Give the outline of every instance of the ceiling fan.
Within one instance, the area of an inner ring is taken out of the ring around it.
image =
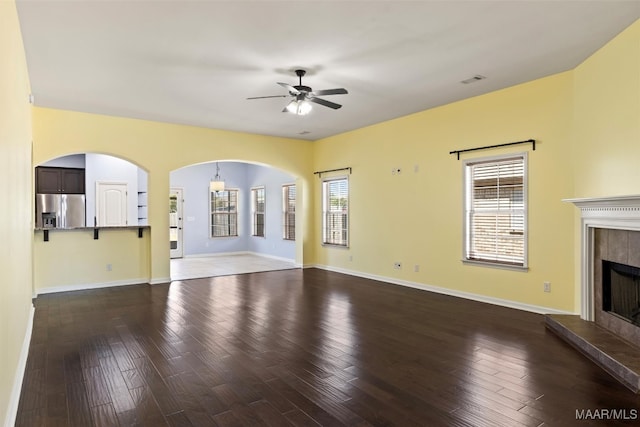
[[[270,98],[287,97],[289,96],[294,98],[283,110],[283,112],[288,112],[300,115],[306,115],[311,111],[312,107],[311,103],[315,103],[327,107],[334,109],[339,109],[342,105],[317,97],[320,96],[344,94],[348,94],[348,90],[341,88],[313,91],[311,87],[302,85],[302,77],[306,74],[305,70],[299,69],[294,71],[299,78],[299,85],[293,86],[286,83],[278,82],[277,84],[288,90],[289,95],[280,95],[253,97],[247,98],[248,100]]]

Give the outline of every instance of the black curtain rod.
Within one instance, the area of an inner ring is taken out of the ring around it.
[[[450,151],[449,155],[450,154],[456,154],[459,161],[460,157],[460,153],[487,149],[501,147],[514,145],[528,143],[532,143],[534,152],[535,148],[536,141],[533,139],[529,139],[524,141],[513,142],[488,146],[459,150]]]
[[[350,167],[346,167],[344,168],[333,169],[329,170],[319,171],[314,172],[314,174],[318,174],[320,178],[323,173],[326,173],[338,171],[348,170],[350,175],[352,172],[352,168]]]

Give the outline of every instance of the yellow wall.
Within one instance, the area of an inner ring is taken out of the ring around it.
[[[572,163],[575,185],[575,197],[593,197],[640,194],[640,19],[585,61],[574,70],[574,89],[575,97]],[[576,281],[575,285],[576,301],[580,298],[581,267],[580,250],[580,212],[575,208],[576,225],[575,252]]]
[[[33,247],[34,267],[34,283],[36,293],[55,292],[67,290],[76,286],[85,287],[148,283],[150,275],[149,238],[149,228],[143,229],[143,238],[138,238],[138,228],[123,229],[99,229],[99,238],[95,241],[93,230],[49,231],[49,241],[44,241],[42,230],[36,232]],[[112,268],[108,271],[107,264]]]
[[[9,423],[15,410],[12,393],[17,375],[21,375],[19,364],[21,350],[30,320],[32,284],[31,258],[32,212],[31,125],[31,108],[28,102],[29,86],[25,56],[14,1],[1,1],[0,6],[0,192],[5,202],[0,212],[0,265],[2,280],[0,286],[0,424]]]
[[[307,141],[281,138],[163,123],[43,108],[34,108],[34,133],[33,166],[63,155],[86,152],[110,154],[132,162],[148,171],[148,222],[151,227],[150,260],[150,279],[153,283],[169,280],[168,192],[170,171],[189,165],[217,160],[229,160],[265,164],[285,171],[297,177],[300,199],[298,203],[301,219],[312,218],[313,212],[312,198],[306,197],[312,177],[312,144]],[[296,262],[308,265],[313,252],[310,230],[303,221],[298,225],[301,238],[297,245]],[[34,261],[37,278],[42,267],[40,257],[36,257]],[[109,257],[117,248],[105,248]]]
[[[331,267],[528,304],[574,312],[573,243],[573,207],[560,201],[573,195],[572,174],[570,167],[573,85],[571,71],[318,141],[314,147],[314,163],[317,170],[351,166],[354,172],[350,177],[350,209],[351,245],[348,250],[325,247],[317,249],[317,263]],[[454,150],[530,139],[538,140],[536,152],[527,145],[463,154],[464,159],[524,151],[529,151],[529,272],[518,272],[462,264],[462,162],[447,153]],[[315,181],[316,204],[320,205],[320,183]],[[552,282],[552,293],[543,293],[544,281]],[[321,236],[321,219],[318,215],[315,225],[316,235]],[[401,261],[404,267],[400,271],[393,268],[394,261]],[[400,167],[401,175],[392,175],[391,170]],[[416,263],[420,271],[414,273]]]
[[[636,22],[574,70],[318,141],[314,147],[314,169],[319,170],[351,166],[354,174],[350,176],[351,248],[343,249],[317,246],[316,263],[332,268],[419,285],[430,285],[456,291],[567,311],[577,312],[579,302],[579,261],[580,253],[579,214],[573,206],[560,201],[565,198],[640,194],[640,20]],[[460,262],[462,249],[462,165],[447,153],[452,150],[529,139],[538,140],[536,152],[525,146],[463,154],[463,159],[529,150],[529,271],[525,273],[464,265]],[[315,234],[319,242],[321,234],[321,216],[315,217]],[[316,205],[320,206],[320,182],[315,182]],[[543,293],[543,281],[552,282],[552,293]],[[392,269],[395,261],[403,262],[403,270]],[[401,175],[392,175],[390,170],[400,167]],[[413,272],[416,264],[420,266],[420,272]]]
[[[573,155],[573,165],[575,176],[576,197],[591,197],[640,194],[640,19],[576,68],[574,72],[575,110],[575,131]]]

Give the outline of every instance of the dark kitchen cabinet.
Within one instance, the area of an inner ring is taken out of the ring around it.
[[[85,194],[85,170],[77,168],[40,167],[39,167],[36,167],[36,193],[41,194]]]

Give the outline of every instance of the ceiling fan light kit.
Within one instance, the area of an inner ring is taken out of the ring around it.
[[[329,89],[325,90],[313,91],[311,87],[302,85],[302,77],[306,74],[305,70],[299,69],[294,71],[299,79],[299,84],[295,86],[290,85],[286,83],[278,82],[277,84],[288,90],[289,95],[280,95],[253,97],[247,98],[248,100],[270,98],[285,97],[290,96],[295,98],[281,111],[292,113],[298,115],[307,115],[312,109],[311,103],[315,103],[333,109],[340,109],[342,105],[317,97],[320,96],[345,94],[349,94],[347,90],[343,88]]]
[[[293,113],[297,115],[307,115],[312,109],[312,105],[308,102],[304,100],[293,100],[285,108],[287,112]]]

